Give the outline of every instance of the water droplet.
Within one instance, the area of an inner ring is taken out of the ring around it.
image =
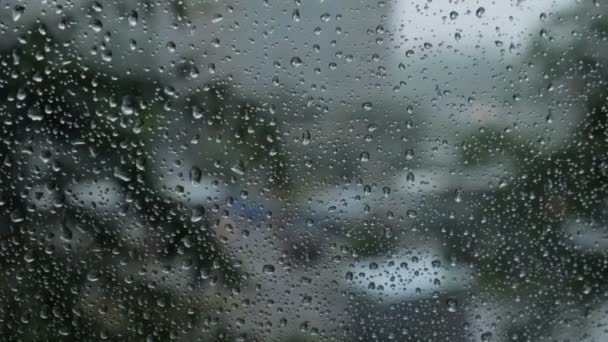
[[[447,311],[453,313],[457,311],[458,304],[456,299],[454,298],[449,298],[446,303],[447,307]]]
[[[367,111],[370,111],[373,107],[371,102],[366,102],[362,104],[362,108]]]
[[[92,21],[89,26],[91,29],[92,30],[97,33],[101,31],[103,29],[103,25],[101,21],[97,19],[96,19]]]
[[[91,9],[96,12],[98,13],[102,11],[103,10],[103,6],[100,2],[96,1],[91,5]]]
[[[131,11],[128,17],[128,22],[131,27],[135,27],[137,25],[139,17],[137,11],[133,10],[134,11]]]
[[[453,11],[449,14],[450,19],[454,20],[458,18],[459,14],[457,13],[459,12]]]
[[[275,267],[273,265],[269,264],[265,264],[263,267],[263,272],[266,274],[271,274],[275,272]]]
[[[28,263],[35,261],[35,255],[33,250],[29,250],[24,256],[24,261]]]
[[[479,7],[476,11],[476,13],[475,13],[478,18],[482,18],[485,13],[485,8],[483,7]]]
[[[192,115],[194,119],[199,119],[203,117],[204,112],[202,108],[197,105],[193,105],[192,110]]]
[[[291,65],[294,67],[298,67],[302,65],[302,60],[298,57],[293,57],[291,60]]]
[[[406,177],[406,181],[410,182],[414,182],[415,181],[415,177],[414,173],[410,171],[410,172],[407,173]]]
[[[166,46],[167,50],[172,53],[175,52],[176,48],[176,44],[172,41],[169,41]]]
[[[12,17],[13,21],[16,22],[21,18],[24,13],[25,9],[25,7],[21,5],[17,5],[13,8]]]
[[[115,167],[114,170],[114,177],[125,182],[127,182],[131,181],[131,176],[125,171],[118,167]]]
[[[245,166],[243,161],[239,160],[236,165],[234,165],[230,170],[239,175],[241,175],[245,174]]]
[[[456,191],[455,189],[455,194],[454,201],[457,203],[461,203],[462,201],[462,191],[461,189],[457,189]]]
[[[73,237],[73,233],[69,227],[65,224],[63,224],[61,228],[61,232],[60,236],[63,241],[70,241]]]
[[[39,121],[43,120],[44,116],[41,109],[38,107],[29,107],[27,113],[28,118],[32,120],[33,121]]]
[[[383,187],[383,193],[385,197],[388,197],[389,196],[391,192],[391,188],[389,187]]]
[[[16,223],[23,222],[25,219],[25,217],[23,213],[20,209],[14,209],[10,214],[10,218],[11,222]]]
[[[369,161],[370,157],[369,153],[367,152],[363,152],[361,153],[359,158],[361,162],[365,162]]]
[[[302,135],[302,139],[301,141],[303,145],[308,145],[310,143],[311,139],[311,134],[309,130],[306,130]]]
[[[129,96],[125,96],[122,98],[122,102],[121,109],[122,113],[126,115],[132,115],[135,111],[135,105],[133,99]]]
[[[191,183],[195,185],[199,185],[201,181],[202,177],[202,173],[201,169],[196,166],[192,166],[191,170],[190,171],[190,179]]]

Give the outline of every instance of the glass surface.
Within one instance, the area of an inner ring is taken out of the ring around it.
[[[0,2],[0,340],[9,341],[608,341],[608,4],[598,0],[436,1],[428,0],[319,0],[163,1],[13,0]]]

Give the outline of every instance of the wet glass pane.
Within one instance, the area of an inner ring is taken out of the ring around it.
[[[608,341],[608,5],[600,0],[435,1],[429,0],[288,0],[166,1],[13,0],[0,2],[0,340],[5,341],[518,341]]]

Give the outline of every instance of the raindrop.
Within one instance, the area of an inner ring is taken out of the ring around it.
[[[202,172],[201,169],[196,166],[192,166],[191,170],[190,171],[190,179],[191,183],[195,185],[199,185],[201,181],[202,176]]]
[[[122,102],[121,109],[122,113],[126,115],[132,115],[135,111],[135,105],[133,99],[129,96],[125,96],[122,98]]]
[[[93,31],[98,33],[99,32],[103,29],[103,25],[101,21],[97,19],[94,19],[89,26]]]
[[[202,108],[197,105],[193,105],[192,108],[192,115],[194,119],[199,119],[203,117],[204,112]]]
[[[166,46],[166,48],[167,48],[169,52],[174,53],[176,49],[176,45],[173,41],[169,41]]]
[[[448,312],[455,313],[457,310],[458,304],[456,299],[454,298],[449,298],[446,303],[447,309]]]
[[[361,153],[359,158],[361,162],[365,162],[369,161],[370,157],[369,153],[367,152],[363,152]]]
[[[25,217],[23,213],[20,209],[14,209],[10,214],[10,218],[11,222],[16,223],[23,222],[25,219]]]
[[[415,177],[414,173],[410,171],[410,172],[407,173],[406,177],[406,181],[410,182],[414,182],[415,181]]]
[[[17,5],[13,8],[12,17],[13,21],[16,22],[21,18],[24,13],[25,9],[25,7],[21,5]]]
[[[462,201],[462,191],[461,189],[457,189],[456,191],[455,189],[455,194],[454,201],[457,203],[461,203]]]
[[[134,11],[131,11],[128,17],[128,22],[131,27],[135,27],[137,25],[139,16],[137,11],[133,10]]]
[[[303,145],[308,145],[311,141],[311,134],[309,130],[306,130],[302,135],[302,139],[301,141]]]
[[[231,168],[232,169],[230,170],[239,175],[241,175],[245,174],[245,169],[244,162],[240,160]]]
[[[263,267],[263,272],[266,274],[271,274],[275,272],[275,267],[273,265],[269,264],[265,264]]]
[[[302,60],[298,57],[293,57],[291,60],[291,65],[294,67],[298,67],[302,65]]]

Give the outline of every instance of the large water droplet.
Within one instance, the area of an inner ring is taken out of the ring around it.
[[[302,60],[298,57],[293,57],[291,60],[291,65],[294,67],[298,67],[302,65]]]
[[[128,17],[128,22],[131,27],[135,27],[137,25],[138,21],[138,12],[134,10],[132,11],[131,11]]]
[[[200,184],[202,176],[202,173],[201,169],[196,166],[192,166],[191,170],[190,171],[190,180],[192,184],[196,185]]]
[[[13,8],[12,17],[13,21],[16,22],[21,18],[24,13],[25,9],[25,7],[21,5],[17,5]]]
[[[265,264],[263,267],[263,272],[266,274],[271,274],[275,272],[275,267],[273,265],[269,264]]]
[[[458,307],[458,303],[456,299],[454,298],[449,298],[446,303],[447,309],[447,311],[452,313],[456,312]]]

